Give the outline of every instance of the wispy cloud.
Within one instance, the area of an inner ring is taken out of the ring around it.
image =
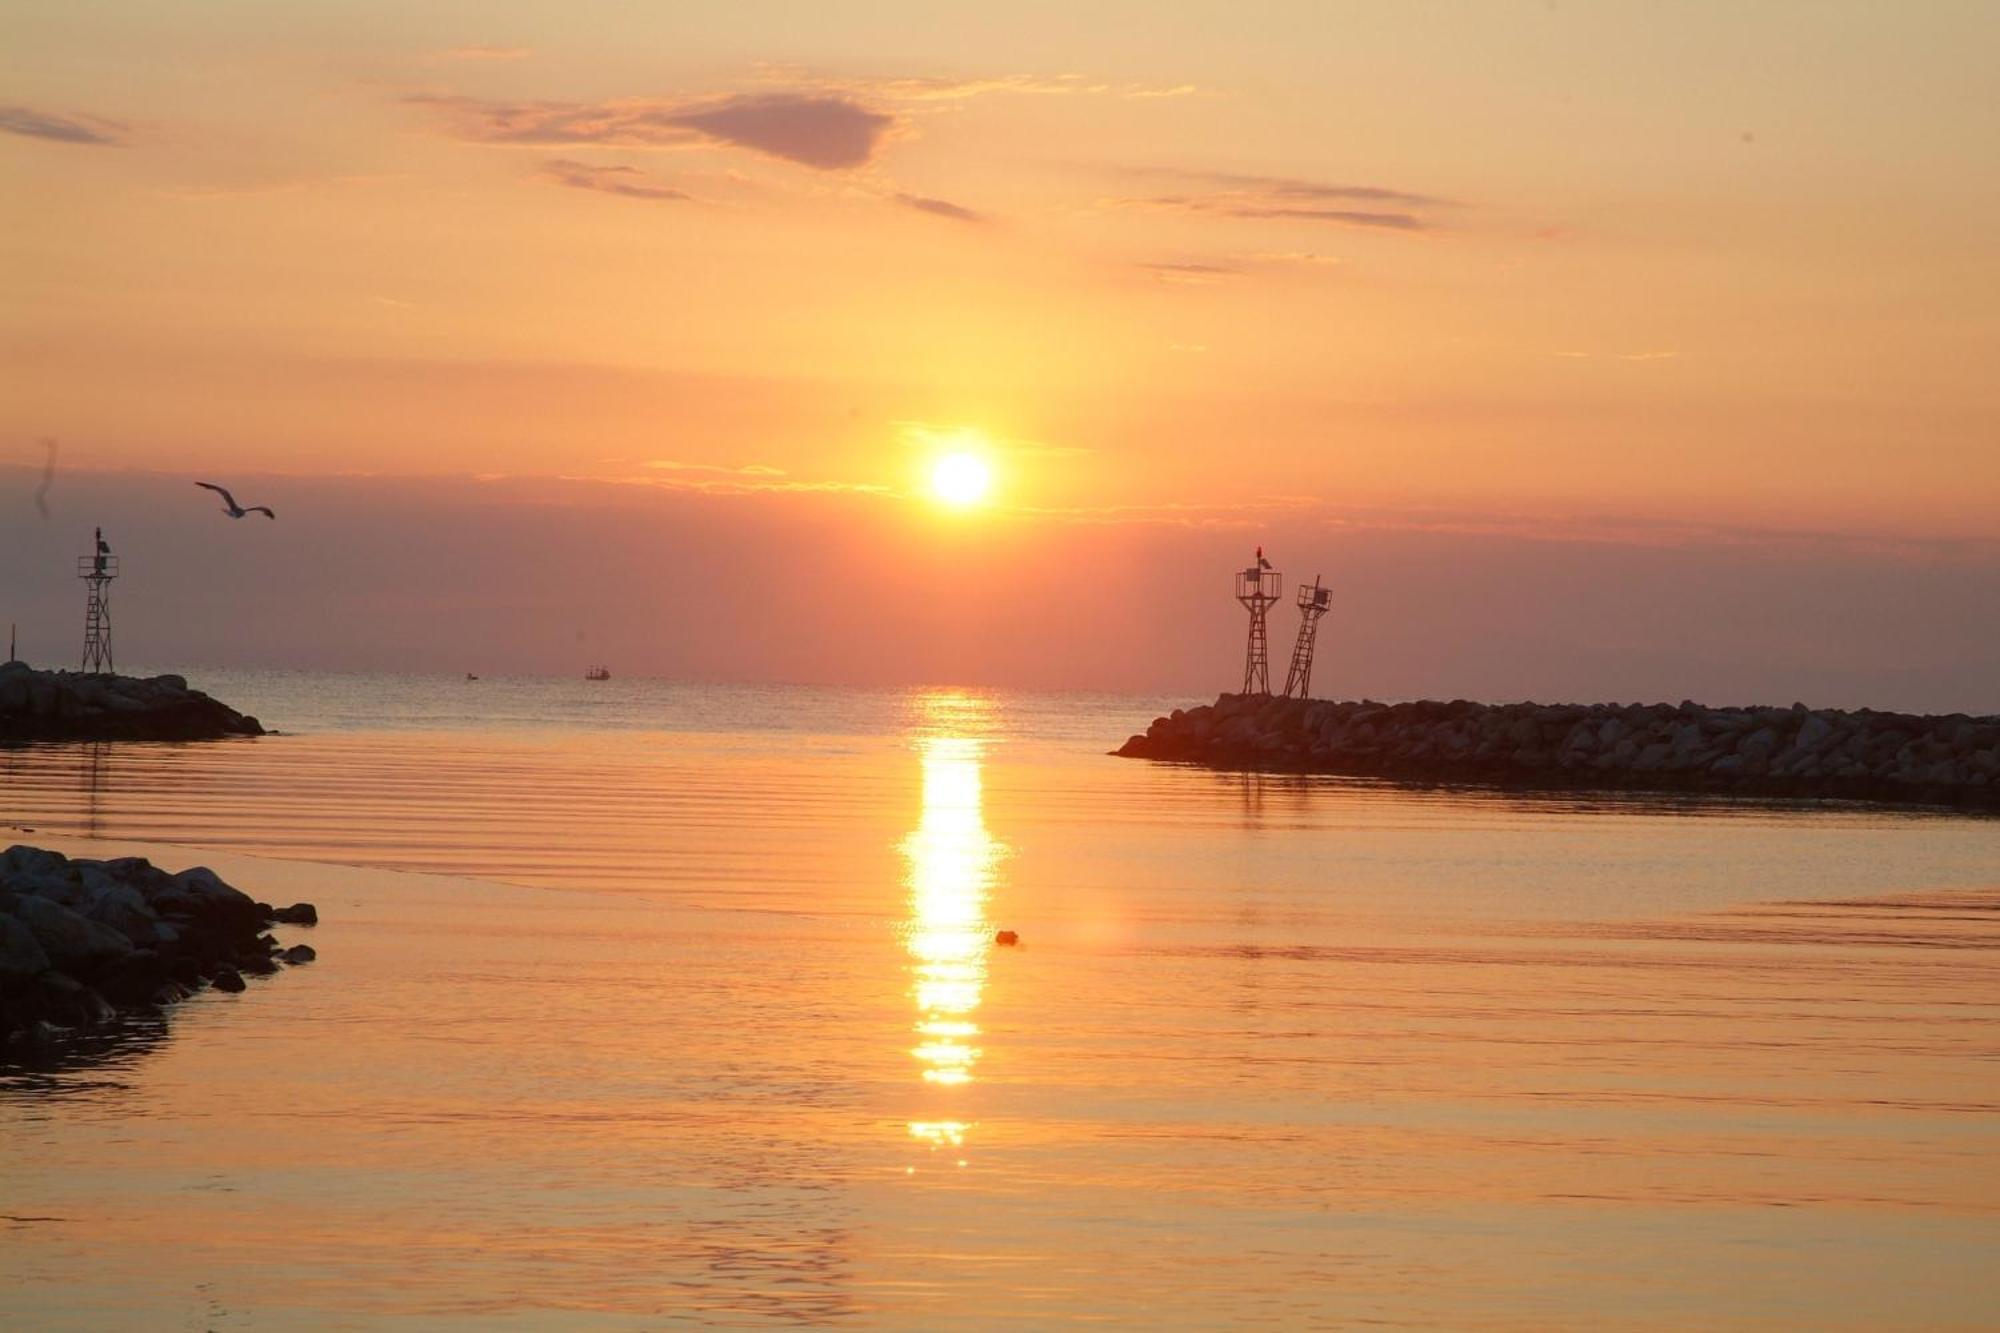
[[[1221,257],[1170,261],[1139,261],[1133,266],[1158,281],[1175,284],[1203,286],[1256,275],[1263,271],[1300,266],[1315,267],[1337,265],[1342,260],[1309,252],[1249,252]]]
[[[1333,530],[1400,531],[1511,538],[1533,542],[1654,548],[1707,546],[1776,548],[1926,560],[2000,556],[2000,544],[1988,539],[1914,538],[1895,535],[1734,525],[1658,516],[1512,510],[1457,510],[1436,506],[1372,507],[1325,505],[1319,521]]]
[[[1166,178],[1194,187],[1186,190],[1132,196],[1109,201],[1115,206],[1241,219],[1298,221],[1362,228],[1413,231],[1426,230],[1434,226],[1426,212],[1451,206],[1452,200],[1379,185],[1323,182],[1295,178],[1172,169],[1145,169],[1130,174],[1151,178]]]
[[[839,78],[817,76],[805,67],[768,63],[759,69],[763,78],[792,87],[811,87],[877,101],[912,103],[952,102],[997,95],[1062,96],[1093,96],[1138,99],[1180,97],[1198,93],[1196,85],[1126,83],[1092,79],[1078,74],[1054,75],[1021,74],[962,77],[891,76]]]
[[[786,476],[785,470],[771,465],[753,464],[738,466],[664,459],[652,459],[645,462],[644,466],[649,470],[679,473],[697,473],[762,478]]]
[[[124,146],[127,142],[127,127],[117,122],[93,116],[62,115],[19,105],[0,106],[0,132],[61,143],[88,146]]]
[[[1551,354],[1559,358],[1570,359],[1603,359],[1630,362],[1645,362],[1674,359],[1680,354],[1675,350],[1653,350],[1618,353],[1601,353],[1584,350],[1563,350]]]
[[[644,148],[678,147],[706,143],[740,148],[823,170],[849,169],[870,163],[896,124],[896,117],[837,94],[785,92],[729,96],[692,101],[646,98],[593,102],[532,101],[526,102],[491,101],[462,96],[416,95],[404,100],[441,116],[451,134],[475,142],[506,145],[553,146],[590,144]]]
[[[1205,262],[1141,262],[1137,267],[1159,281],[1185,285],[1210,285],[1242,275],[1244,269],[1232,264]]]
[[[882,484],[831,479],[796,478],[780,467],[763,464],[731,465],[655,458],[644,463],[645,473],[622,479],[629,484],[718,496],[741,496],[765,494],[848,494],[878,496],[894,494],[893,488]]]
[[[1089,455],[1093,451],[1082,446],[1053,444],[1039,441],[998,437],[978,428],[964,425],[944,425],[918,420],[898,420],[891,423],[905,447],[926,451],[966,449],[989,452],[1016,458],[1071,458]]]
[[[663,476],[638,476],[624,479],[627,484],[713,496],[744,496],[782,494],[822,494],[880,496],[895,495],[893,488],[881,484],[831,480],[794,479],[785,477],[727,476],[671,473]],[[578,480],[602,480],[594,478],[574,478]]]
[[[1243,257],[1246,262],[1264,264],[1328,266],[1340,265],[1346,261],[1338,257],[1309,252],[1280,252],[1254,252]]]
[[[1319,495],[1263,494],[1232,501],[1061,506],[1011,506],[1006,512],[1027,520],[1090,526],[1144,525],[1202,529],[1264,527],[1281,520],[1294,528],[1307,523],[1337,533],[1390,532],[1508,539],[1527,543],[1652,549],[1738,547],[1938,563],[2000,560],[2000,543],[1988,538],[1937,538],[1719,524],[1652,516],[1516,510],[1462,510],[1439,506],[1360,506],[1331,504]]]
[[[1375,185],[1322,182],[1289,177],[1165,168],[1148,170],[1139,174],[1178,180],[1199,188],[1274,201],[1289,201],[1296,206],[1341,201],[1420,208],[1450,206],[1454,201],[1445,198]]]
[[[551,159],[543,164],[540,174],[542,178],[566,187],[610,194],[623,197],[657,202],[688,201],[694,197],[676,188],[658,182],[654,178],[632,166],[597,166],[569,159]]]
[[[1204,529],[1230,529],[1264,526],[1274,514],[1307,510],[1319,503],[1313,497],[1280,495],[1257,497],[1235,503],[1179,503],[1090,506],[1018,507],[1011,511],[1026,518],[1048,522],[1105,526],[1135,524]]]
[[[989,220],[985,216],[973,210],[943,199],[920,196],[902,192],[896,192],[890,196],[895,202],[912,209],[956,221],[972,223],[983,223]]]
[[[1119,206],[1252,220],[1292,220],[1357,227],[1411,231],[1426,230],[1430,224],[1418,214],[1403,211],[1339,209],[1272,204],[1241,196],[1168,195],[1116,200]]]

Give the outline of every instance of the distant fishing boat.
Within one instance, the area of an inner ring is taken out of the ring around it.
[[[596,681],[608,680],[612,677],[607,665],[594,665],[586,668],[585,679]]]
[[[479,680],[479,676],[469,672],[465,674],[465,679],[468,681],[475,681]]]

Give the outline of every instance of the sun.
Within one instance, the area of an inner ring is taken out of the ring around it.
[[[967,452],[955,452],[939,457],[931,472],[931,488],[936,499],[952,508],[968,508],[978,504],[985,499],[992,482],[991,470],[985,460],[975,454]]]

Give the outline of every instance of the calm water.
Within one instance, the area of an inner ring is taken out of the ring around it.
[[[2000,1296],[1991,1261],[2000,1231],[2000,822],[1849,810],[1674,803],[1529,801],[1144,765],[1102,754],[1171,700],[203,672],[201,683],[290,734],[204,746],[39,747],[0,754],[2,835],[81,852],[143,850],[171,868],[206,862],[258,897],[320,904],[319,961],[231,996],[206,995],[47,1069],[0,1069],[0,1326],[38,1328],[994,1326],[1991,1327]]]

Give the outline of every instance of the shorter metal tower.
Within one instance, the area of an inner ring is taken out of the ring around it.
[[[95,553],[78,559],[78,577],[86,581],[88,589],[84,643],[81,670],[85,673],[111,673],[115,670],[108,602],[108,583],[119,576],[119,561],[103,538],[102,529],[98,528],[95,534]]]
[[[1316,576],[1312,586],[1300,585],[1296,602],[1301,614],[1301,621],[1284,690],[1285,697],[1291,697],[1296,689],[1298,698],[1308,697],[1310,677],[1316,645],[1317,624],[1329,607],[1330,591],[1321,587],[1320,576]]]
[[[1236,599],[1248,609],[1250,615],[1244,675],[1241,690],[1243,694],[1269,694],[1267,620],[1267,609],[1282,597],[1282,576],[1272,568],[1259,545],[1254,564],[1236,574]]]

